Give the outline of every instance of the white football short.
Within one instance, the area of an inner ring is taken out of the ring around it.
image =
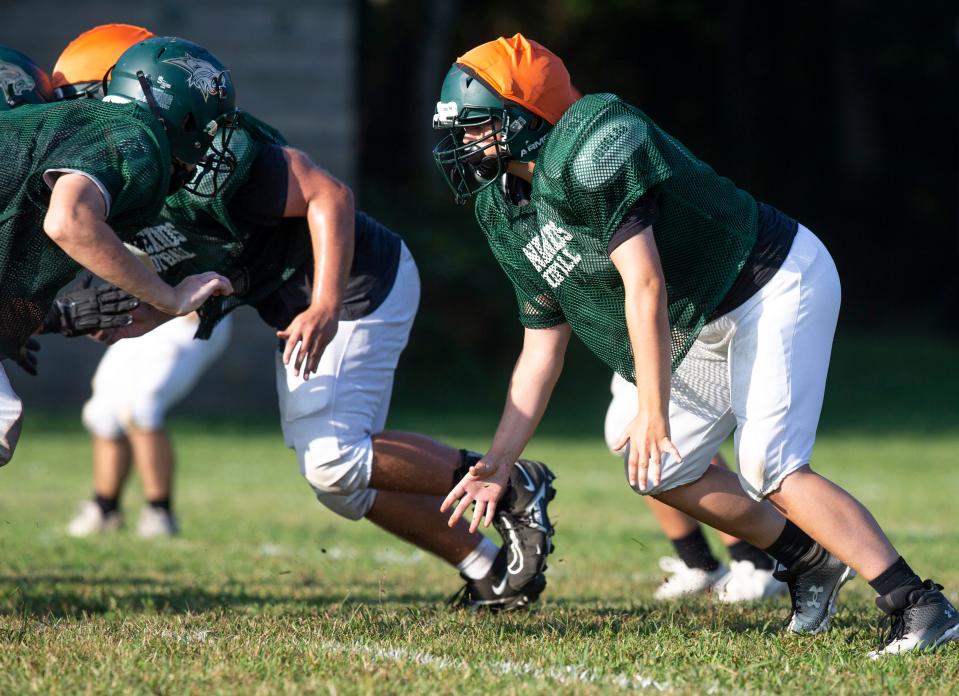
[[[294,358],[285,366],[280,352],[275,357],[278,396],[282,427],[286,444],[296,452],[301,473],[312,486],[319,501],[339,515],[354,520],[364,517],[374,503],[376,491],[368,488],[373,457],[372,436],[384,429],[388,413],[396,367],[408,340],[420,299],[420,282],[416,265],[406,245],[402,244],[400,259],[393,287],[381,305],[366,317],[353,321],[339,321],[337,333],[321,357],[317,371],[306,380],[293,374]]]
[[[199,321],[193,314],[169,320],[143,336],[119,341],[105,352],[94,375],[92,383],[93,394],[83,407],[83,423],[91,434],[105,438],[119,438],[131,427],[139,430],[156,431],[163,427],[166,414],[173,405],[189,393],[204,372],[226,349],[232,329],[232,318],[228,316],[218,323],[209,340],[194,340]]]
[[[22,403],[12,387],[1,363],[0,366],[0,466],[7,464],[12,458],[21,432],[23,408]]]
[[[813,233],[801,225],[788,255],[778,272],[749,301],[706,325],[672,378],[669,410],[671,437],[684,460],[680,465],[671,455],[664,455],[661,486],[639,493],[657,493],[698,480],[703,475],[724,439],[735,430],[734,444],[740,481],[745,491],[757,501],[777,490],[786,476],[810,462],[823,400],[827,373],[841,296],[840,283],[836,267],[826,248]],[[612,387],[614,397],[606,417],[606,438],[610,448],[637,410],[635,387],[616,375]]]

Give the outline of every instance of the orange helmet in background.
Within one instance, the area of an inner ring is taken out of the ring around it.
[[[133,25],[123,24],[108,24],[95,27],[81,34],[66,47],[58,59],[52,73],[52,81],[55,97],[60,100],[86,97],[99,99],[103,97],[103,80],[107,72],[114,66],[121,55],[130,47],[155,35],[147,29]]]

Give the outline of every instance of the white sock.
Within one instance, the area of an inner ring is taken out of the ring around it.
[[[457,570],[468,578],[474,580],[480,579],[484,577],[488,574],[500,549],[489,539],[484,537],[474,550],[468,554],[466,558],[457,565]]]

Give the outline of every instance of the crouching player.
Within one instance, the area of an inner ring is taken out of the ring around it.
[[[625,473],[631,487],[763,550],[777,560],[794,602],[789,630],[813,634],[827,629],[839,589],[857,570],[877,592],[877,605],[893,619],[892,631],[874,656],[930,648],[959,638],[959,615],[933,580],[921,580],[894,548],[868,510],[844,490],[812,470],[810,464],[840,300],[839,278],[829,253],[811,231],[722,178],[643,113],[610,93],[574,97],[563,61],[543,47],[519,34],[480,45],[459,58],[445,76],[433,123],[448,134],[434,149],[435,159],[460,202],[476,194],[476,216],[493,253],[515,287],[525,337],[504,411],[490,450],[446,498],[444,510],[460,499],[451,519],[456,520],[474,499],[486,511],[497,503],[508,469],[535,431],[560,372],[572,331],[616,372],[635,384],[638,411],[614,446],[631,445]],[[709,463],[724,439],[734,431],[739,477]]]
[[[281,344],[274,361],[283,433],[317,499],[336,514],[352,520],[365,519],[455,565],[466,582],[461,603],[471,608],[516,609],[535,601],[546,586],[544,572],[553,532],[547,513],[554,477],[544,464],[524,460],[511,465],[508,500],[493,521],[506,542],[501,548],[481,535],[462,522],[450,529],[438,509],[442,498],[479,457],[418,434],[384,431],[397,362],[406,345],[418,305],[420,288],[417,266],[401,237],[353,207],[352,192],[287,143],[277,131],[246,113],[238,113],[230,141],[215,144],[228,166],[202,167],[181,191],[168,199],[160,221],[178,242],[166,255],[160,274],[172,280],[210,263],[234,281],[236,293],[226,302],[213,301],[202,307],[199,337],[207,336],[220,319],[241,304],[252,305],[276,332]],[[146,110],[155,108],[157,94],[179,89],[193,63],[178,60],[169,39],[154,38],[130,47],[113,68],[106,100],[131,102]],[[135,331],[150,327],[146,320]]]

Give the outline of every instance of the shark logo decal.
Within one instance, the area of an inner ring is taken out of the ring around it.
[[[219,70],[206,60],[193,57],[189,53],[181,57],[173,58],[161,61],[175,66],[188,74],[187,85],[197,89],[201,92],[205,102],[211,96],[217,96],[221,87],[228,79],[228,71]]]
[[[4,94],[12,94],[14,96],[20,96],[27,92],[32,91],[36,86],[34,79],[19,66],[8,62],[0,61],[0,87]]]

